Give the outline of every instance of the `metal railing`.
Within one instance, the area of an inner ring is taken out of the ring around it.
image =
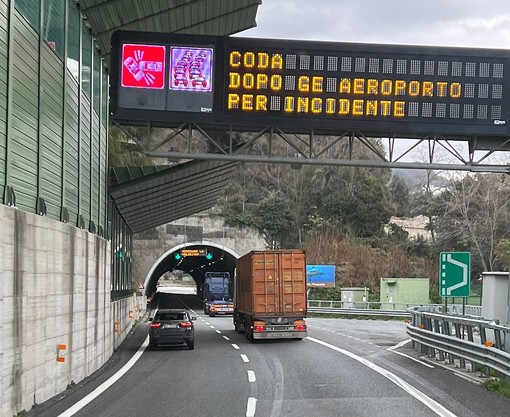
[[[308,307],[308,313],[330,314],[345,315],[377,316],[394,317],[406,317],[410,318],[412,314],[405,310],[392,310],[370,309],[343,308],[316,307]]]
[[[445,309],[445,305],[435,304],[423,304],[417,307],[416,303],[412,304],[397,303],[379,302],[349,301],[349,302],[329,300],[308,300],[308,312],[315,313],[331,314],[352,315],[380,316],[397,317],[411,317],[410,308],[420,307],[429,312],[443,313]],[[457,304],[452,304],[447,306],[447,312],[454,315],[460,315],[464,314],[477,317],[481,316],[481,306],[464,306]]]
[[[412,317],[411,321],[407,326],[407,332],[417,350],[431,357],[464,367],[469,363],[472,371],[476,369],[476,365],[492,369],[510,377],[510,327],[499,325],[495,320],[489,320],[479,317],[472,317],[447,314],[441,314],[425,311],[426,308],[416,308],[408,310]]]

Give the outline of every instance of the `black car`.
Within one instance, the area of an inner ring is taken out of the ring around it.
[[[154,350],[161,346],[182,345],[186,344],[189,350],[194,350],[194,327],[193,322],[197,318],[190,316],[187,310],[183,309],[159,309],[155,314],[150,325],[149,336],[149,349]]]

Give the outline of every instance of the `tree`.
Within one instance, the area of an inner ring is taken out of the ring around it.
[[[316,184],[313,188],[313,197],[318,209],[318,214],[332,225],[337,227],[345,233],[360,237],[368,237],[381,233],[383,225],[387,223],[393,212],[390,195],[381,178],[369,170],[362,168],[332,168],[325,171],[325,175]]]
[[[268,245],[273,246],[272,240],[276,238],[276,245],[283,245],[289,247],[297,247],[303,244],[306,234],[311,231],[327,228],[338,228],[345,233],[362,236],[370,236],[381,233],[382,227],[389,219],[393,211],[391,198],[385,185],[390,177],[390,171],[378,169],[304,165],[297,169],[289,165],[267,164],[246,164],[240,166],[226,192],[222,211],[228,224],[242,226],[253,226],[264,232],[269,239]],[[269,152],[268,144],[262,141],[256,143],[256,151],[263,155]],[[286,142],[278,150],[280,154],[292,154],[296,151]],[[347,151],[329,149],[333,157],[342,158]],[[269,213],[276,216],[276,207],[282,214],[277,220],[270,219]],[[279,230],[271,230],[276,226],[269,223],[277,221]],[[365,150],[360,149],[358,154],[362,155]],[[357,151],[351,156],[357,157]]]
[[[408,185],[406,181],[401,177],[397,175],[393,175],[391,179],[390,183],[388,187],[391,194],[393,198],[394,207],[396,216],[401,217],[408,216],[410,211],[410,190]]]
[[[476,174],[455,182],[444,195],[445,209],[443,215],[438,218],[438,244],[449,250],[470,250],[476,254],[479,264],[477,268],[483,271],[490,271],[500,267],[496,249],[499,242],[510,237],[510,215],[509,211],[510,197],[510,183],[508,177],[494,174]],[[503,251],[499,250],[500,258]]]
[[[153,160],[142,153],[134,146],[130,145],[129,140],[125,132],[118,127],[113,125],[109,127],[108,158],[109,167],[119,167],[142,166],[154,165]]]
[[[286,203],[284,199],[278,196],[269,196],[258,205],[255,210],[256,218],[255,223],[259,232],[263,234],[268,245],[271,249],[291,248],[295,246],[295,241],[290,233],[289,226],[291,223],[290,214]]]

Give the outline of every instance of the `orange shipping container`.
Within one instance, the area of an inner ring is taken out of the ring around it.
[[[274,250],[272,251],[253,251],[239,258],[236,263],[235,291],[234,302],[236,309],[247,314],[263,316],[282,316],[297,315],[305,317],[307,309],[306,276],[306,259],[305,252],[301,250]]]

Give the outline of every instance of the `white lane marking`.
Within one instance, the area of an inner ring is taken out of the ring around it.
[[[394,350],[390,348],[387,349],[387,350],[395,354],[405,357],[414,361],[429,368],[434,369],[434,366],[431,365],[427,363],[412,357],[408,355]]]
[[[434,366],[423,361],[417,359],[411,356],[395,350],[396,349],[401,347],[411,342],[411,339],[407,339],[402,341],[395,345],[391,347],[387,348],[387,350],[391,352],[407,358],[410,359],[427,367],[432,369],[436,368]]]
[[[147,347],[149,343],[149,335],[147,337],[140,347],[130,360],[118,371],[111,377],[106,381],[99,386],[93,391],[76,403],[71,407],[63,412],[57,417],[68,417],[72,416],[104,392],[111,386],[119,380],[123,375],[127,373],[132,366],[137,362]]]
[[[247,355],[243,354],[240,355],[242,359],[245,363],[248,363],[249,361],[249,357],[248,359]]]
[[[224,339],[228,341],[230,340],[229,337],[225,336],[223,336]]]
[[[406,339],[393,346],[388,348],[387,350],[393,350],[401,347],[411,342],[411,339]]]
[[[442,417],[457,417],[457,416],[441,405],[411,385],[394,374],[379,366],[353,353],[317,339],[309,337],[306,339],[316,343],[317,343],[343,354],[361,363],[382,375],[401,388],[426,406],[439,416]]]
[[[210,325],[210,323],[206,321],[205,322],[206,325]]]
[[[221,334],[221,331],[220,330],[216,330],[216,333]]]
[[[231,344],[234,349],[238,350],[241,348],[236,344]]]
[[[253,397],[249,397],[247,402],[247,406],[246,417],[253,417],[255,416],[256,406],[257,399]]]
[[[211,329],[215,329],[215,327],[211,325],[209,326]]]
[[[248,381],[251,383],[255,382],[256,380],[255,372],[252,370],[247,370],[248,377]]]

